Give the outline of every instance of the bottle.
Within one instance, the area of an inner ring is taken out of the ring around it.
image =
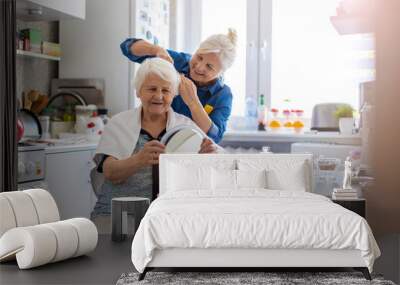
[[[249,118],[256,118],[257,116],[257,107],[256,100],[252,97],[247,97],[246,99],[246,103],[245,116]]]
[[[244,120],[240,120],[238,121],[238,125],[242,124],[244,127],[244,129],[253,130],[257,129],[257,101],[254,96],[253,96],[246,97],[245,113],[245,117]]]
[[[259,102],[258,107],[258,130],[265,130],[265,110],[266,108],[264,99],[264,95],[262,94],[260,94]]]

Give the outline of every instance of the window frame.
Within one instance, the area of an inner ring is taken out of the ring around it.
[[[272,0],[247,0],[247,22],[246,55],[246,78],[245,87],[246,93],[244,97],[245,102],[248,97],[252,97],[257,103],[261,94],[264,95],[265,101],[268,107],[270,107],[271,99],[271,71],[272,49]],[[193,53],[202,39],[200,39],[202,23],[202,17],[203,13],[201,0],[186,0],[180,5],[183,5],[185,29],[183,36],[184,40],[180,40],[183,44],[184,51]]]

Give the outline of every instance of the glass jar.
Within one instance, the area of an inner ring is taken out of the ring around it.
[[[73,112],[73,108],[72,105],[67,105],[65,109],[65,111],[63,115],[63,121],[67,122],[74,121],[75,121],[75,117]]]
[[[301,132],[304,127],[303,117],[304,111],[302,110],[295,110],[296,116],[296,118],[293,123],[294,130],[297,132]]]
[[[75,124],[75,132],[78,133],[86,133],[87,125],[87,123],[92,116],[97,113],[97,107],[94,105],[86,105],[88,106],[80,105],[76,105],[75,108],[76,121]]]
[[[284,121],[283,125],[285,128],[289,128],[293,127],[293,124],[291,120],[291,111],[288,109],[286,109],[282,111],[282,113],[284,117]]]
[[[97,107],[94,105],[85,105],[87,106],[81,105],[76,105],[75,107],[75,111],[76,117],[82,116],[89,117],[93,116],[93,113],[97,111]]]
[[[269,123],[269,128],[273,129],[271,130],[276,130],[280,128],[281,127],[281,123],[278,117],[279,110],[274,108],[273,108],[270,110],[272,115],[270,120]]]

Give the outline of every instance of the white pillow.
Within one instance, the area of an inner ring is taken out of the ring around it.
[[[304,167],[298,167],[295,169],[293,169],[289,172],[281,171],[274,169],[267,171],[268,188],[274,190],[284,190],[297,191],[301,191],[305,192],[307,184],[305,178]]]
[[[184,164],[169,163],[167,167],[168,167],[168,176],[167,183],[166,187],[167,191],[178,191],[195,190],[193,189],[202,190],[211,190],[211,167],[202,166],[198,166],[191,164],[188,165]]]
[[[217,191],[220,190],[228,190],[232,191],[236,190],[236,170],[226,169],[218,169],[213,167],[212,170],[212,189]]]
[[[308,191],[310,184],[308,177],[309,173],[308,162],[303,159],[299,159],[295,157],[277,157],[279,156],[262,159],[242,159],[238,160],[238,168],[241,170],[253,170],[266,169],[266,174],[267,188],[274,190],[304,191]]]
[[[261,169],[263,170],[236,170],[237,187],[238,189],[245,188],[267,188],[268,184],[267,183],[267,177],[266,173],[267,173],[265,169]]]

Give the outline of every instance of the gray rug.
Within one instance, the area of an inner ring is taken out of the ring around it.
[[[240,285],[245,284],[291,285],[304,284],[319,284],[338,285],[363,284],[396,285],[391,281],[385,280],[380,276],[372,275],[373,281],[366,280],[360,272],[320,272],[316,273],[308,272],[254,272],[148,272],[144,280],[138,281],[139,273],[132,273],[122,274],[116,285],[153,284],[161,285],[166,284],[178,285],[195,284],[216,284],[229,285],[236,284]]]

